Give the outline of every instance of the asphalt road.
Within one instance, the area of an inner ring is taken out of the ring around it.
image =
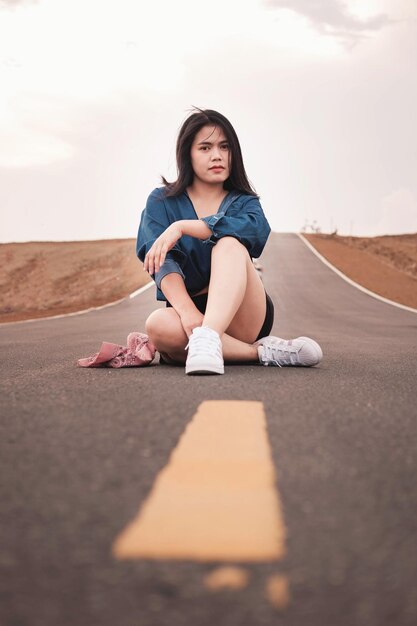
[[[124,344],[128,331],[144,329],[145,318],[155,306],[153,288],[116,306],[84,315],[1,327],[1,463],[0,626],[253,626],[278,624],[320,626],[414,626],[417,622],[417,540],[416,383],[417,315],[380,302],[347,284],[316,258],[295,235],[272,235],[263,258],[265,285],[277,307],[273,333],[286,338],[307,334],[320,342],[325,356],[317,368],[267,368],[255,365],[227,366],[223,377],[186,377],[183,368],[157,365],[141,369],[77,369],[76,359],[95,352],[103,339]],[[286,556],[282,561],[244,565],[251,577],[246,589],[209,592],[201,581],[217,564],[186,561],[115,561],[110,550],[115,537],[136,514],[196,409],[203,400],[261,400],[265,406],[270,441],[288,535]],[[278,572],[289,578],[291,600],[287,610],[279,611],[265,599],[265,579]]]

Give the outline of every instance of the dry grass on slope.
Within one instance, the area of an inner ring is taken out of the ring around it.
[[[1,293],[0,322],[15,321],[48,316],[77,311],[115,301],[129,294],[150,280],[136,256],[134,239],[86,241],[76,242],[45,242],[13,243],[0,245],[0,287]]]
[[[345,237],[336,235],[312,234],[304,234],[310,243],[331,263],[351,279],[370,290],[386,298],[417,309],[417,234],[374,237]]]

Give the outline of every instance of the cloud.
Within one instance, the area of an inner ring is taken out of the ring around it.
[[[28,4],[35,4],[39,1],[37,0],[0,0],[0,9],[3,8],[13,8],[19,5]]]
[[[9,128],[7,132],[1,132],[0,158],[0,168],[7,168],[11,169],[32,167],[41,165],[44,166],[65,159],[72,158],[74,151],[73,147],[67,142],[49,132],[43,132],[32,128],[22,127]]]
[[[346,2],[342,0],[264,0],[264,4],[269,8],[276,9],[287,9],[302,15],[307,18],[310,22],[321,34],[337,38],[348,48],[352,48],[361,40],[367,36],[368,31],[376,31],[393,22],[386,14],[380,14],[366,19],[362,19],[350,13]]]

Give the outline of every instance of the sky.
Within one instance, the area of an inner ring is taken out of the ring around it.
[[[152,189],[161,185],[160,176],[176,179],[175,144],[178,131],[193,106],[218,110],[230,120],[239,136],[246,170],[274,232],[295,232],[311,224],[325,232],[362,236],[417,232],[417,0],[212,0],[208,3],[179,0],[0,0],[0,242],[92,240],[135,237],[141,212]]]

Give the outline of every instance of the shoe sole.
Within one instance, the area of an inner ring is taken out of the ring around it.
[[[188,375],[220,375],[224,374],[224,366],[212,366],[206,367],[199,365],[186,365],[185,372]]]

